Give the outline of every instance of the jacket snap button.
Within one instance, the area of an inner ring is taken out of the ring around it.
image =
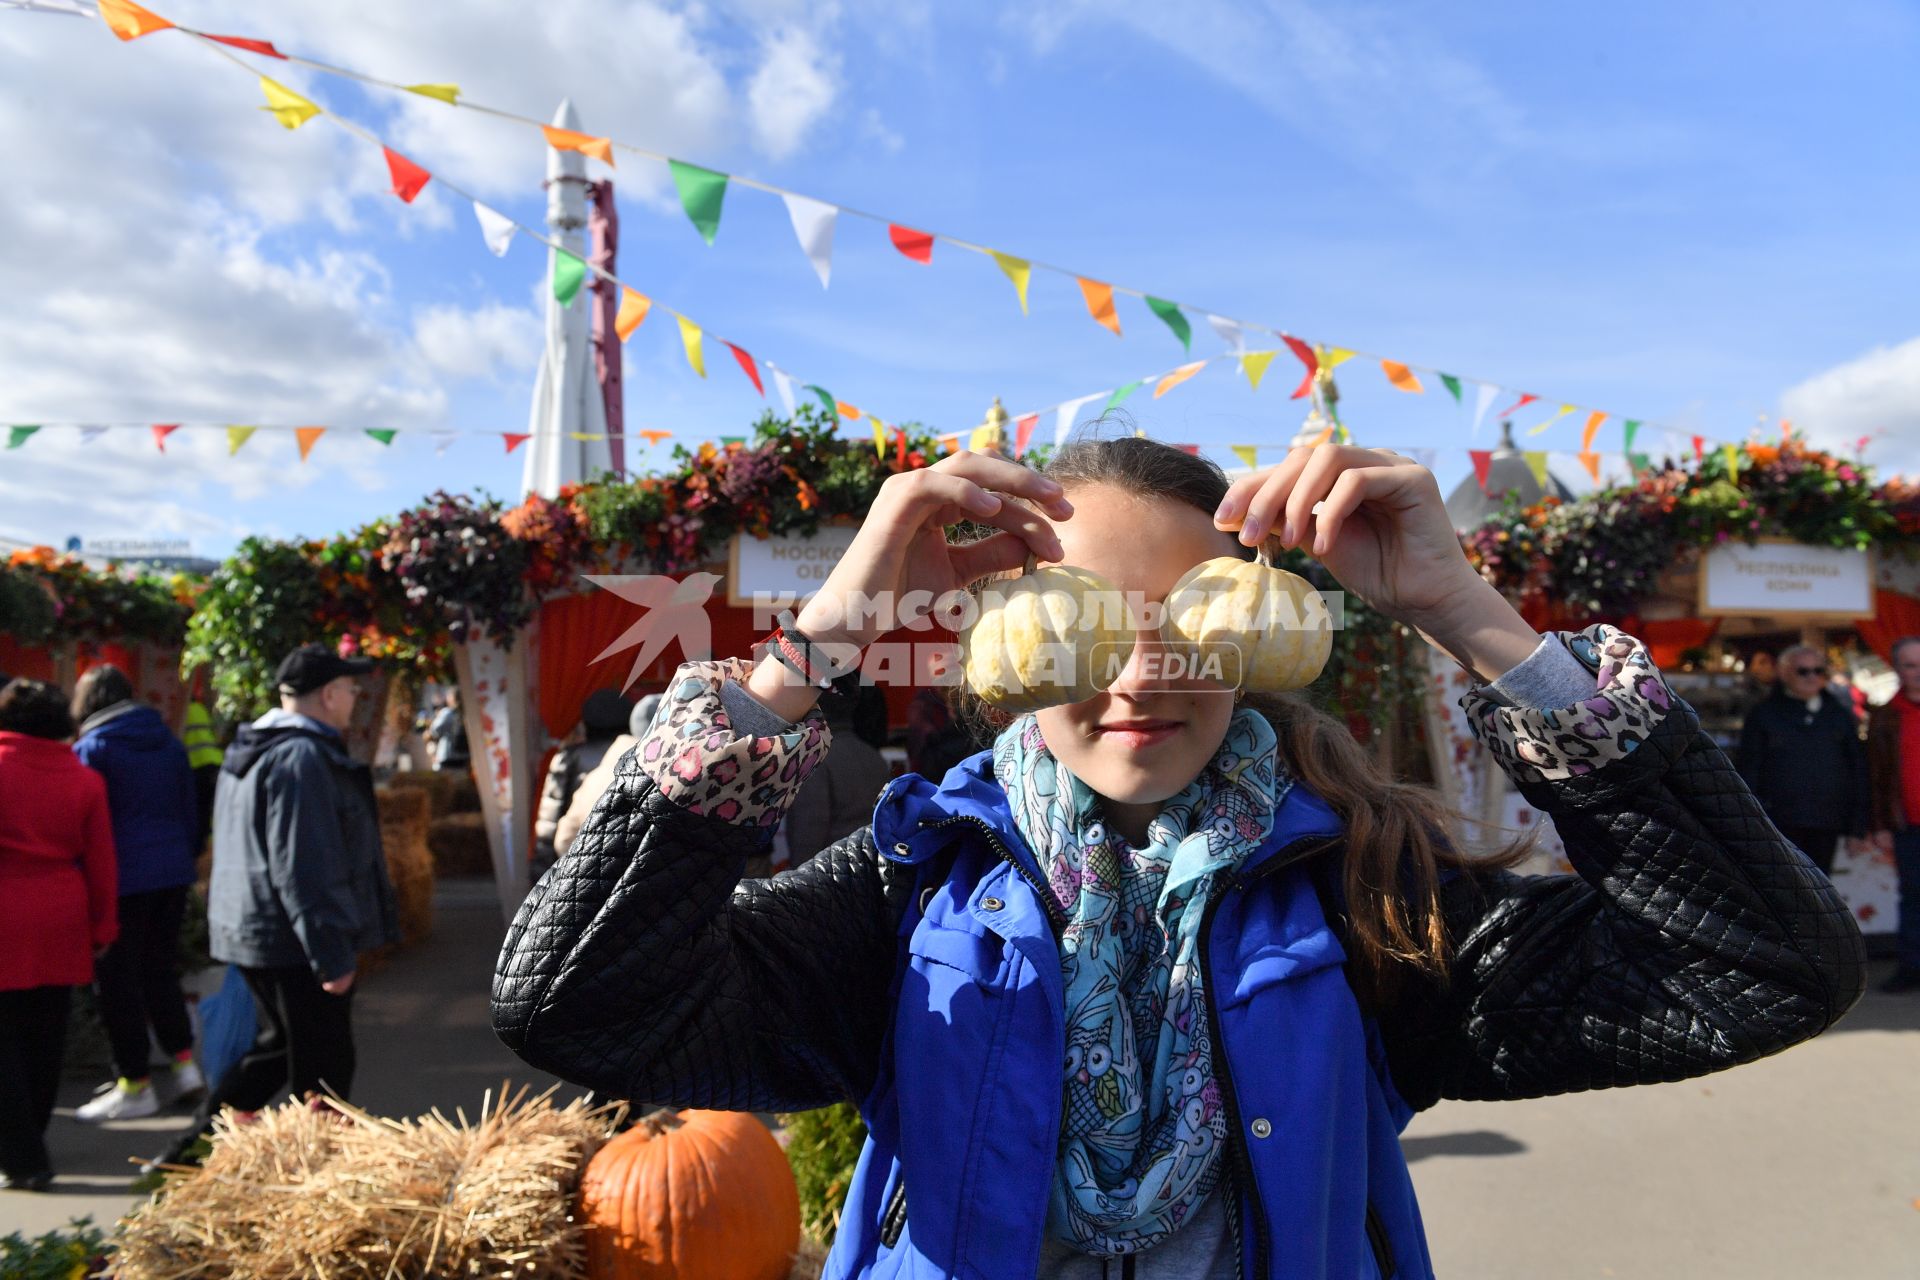
[[[1269,1120],[1262,1118],[1257,1118],[1251,1124],[1251,1131],[1254,1137],[1262,1139],[1269,1137],[1272,1131],[1272,1126]]]
[[[1004,905],[1003,901],[996,897],[987,897],[982,900],[981,906],[985,911],[998,911],[1002,909]]]
[[[903,857],[909,856],[910,850],[908,843],[897,843],[893,848],[894,853],[898,856]]]

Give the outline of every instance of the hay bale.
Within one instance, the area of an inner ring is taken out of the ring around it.
[[[427,838],[434,870],[442,877],[490,877],[493,873],[491,845],[484,816],[478,813],[456,813],[434,819],[429,826]]]
[[[434,865],[428,842],[430,799],[424,791],[386,787],[376,790],[383,844],[389,875],[395,891],[402,946],[415,944],[431,934],[433,917]]]
[[[432,804],[431,818],[440,818],[449,814],[479,812],[480,805],[477,787],[469,770],[441,771],[422,771],[404,770],[394,772],[387,781],[394,788],[416,789],[428,795]]]
[[[577,1280],[587,1275],[583,1228],[571,1215],[582,1170],[618,1122],[619,1108],[590,1108],[583,1099],[556,1109],[548,1092],[528,1101],[524,1087],[514,1098],[484,1101],[478,1123],[434,1113],[409,1120],[380,1119],[338,1102],[334,1112],[291,1102],[239,1125],[229,1112],[216,1121],[210,1152],[201,1168],[170,1173],[151,1199],[122,1221],[112,1273],[116,1280],[307,1280],[311,1277],[518,1277]]]

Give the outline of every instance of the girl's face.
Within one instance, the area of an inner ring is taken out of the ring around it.
[[[1194,677],[1168,678],[1154,658],[1165,650],[1156,631],[1141,629],[1130,661],[1107,691],[1084,702],[1042,710],[1036,715],[1044,740],[1059,762],[1109,802],[1110,818],[1136,843],[1159,804],[1181,792],[1213,756],[1224,737],[1235,706],[1232,691],[1217,683]],[[1162,602],[1183,573],[1207,559],[1241,553],[1235,536],[1215,529],[1210,516],[1179,500],[1140,497],[1103,484],[1071,488],[1074,516],[1053,526],[1064,548],[1063,563],[1088,569],[1108,579],[1125,595]]]

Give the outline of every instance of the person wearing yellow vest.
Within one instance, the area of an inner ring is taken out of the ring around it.
[[[194,847],[196,854],[205,849],[210,838],[213,810],[213,796],[224,754],[219,744],[210,712],[203,702],[190,701],[187,708],[183,739],[195,781],[198,810],[198,827]]]

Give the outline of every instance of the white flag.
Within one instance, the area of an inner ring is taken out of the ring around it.
[[[1421,466],[1431,471],[1437,459],[1437,450],[1432,448],[1416,448],[1408,451],[1408,455]]]
[[[786,408],[787,416],[791,419],[796,413],[795,387],[792,377],[770,362],[766,362],[766,366],[772,375],[776,389]]]
[[[1240,352],[1245,350],[1245,338],[1242,325],[1239,321],[1224,317],[1208,314],[1207,320],[1215,332],[1232,351]]]
[[[508,248],[516,229],[513,221],[495,210],[475,200],[472,206],[488,248],[497,257],[503,257]]]
[[[800,246],[812,265],[824,288],[829,285],[833,238],[838,207],[795,194],[784,194],[783,198]]]
[[[435,444],[436,455],[443,455],[447,450],[458,438],[458,433],[453,431],[439,431],[431,433]]]
[[[1487,413],[1500,388],[1494,384],[1480,383],[1472,426],[1472,435],[1475,439]]]
[[[1098,392],[1066,403],[1059,406],[1055,432],[1055,442],[1056,447],[1065,443],[1081,411],[1086,405],[1112,393],[1108,392]]]
[[[105,435],[108,430],[107,426],[93,425],[82,425],[80,429],[81,442],[85,444],[96,440]]]

